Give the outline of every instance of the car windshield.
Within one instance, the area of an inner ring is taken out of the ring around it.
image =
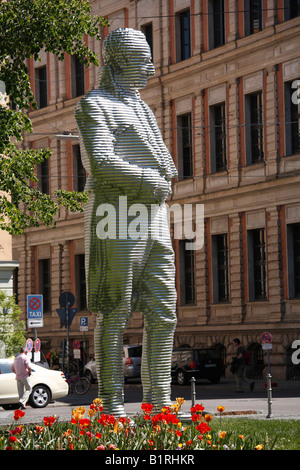
[[[129,348],[128,353],[130,358],[131,357],[141,357],[142,355],[142,346],[135,346],[137,347],[133,347]]]

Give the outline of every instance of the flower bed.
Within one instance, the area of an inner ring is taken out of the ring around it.
[[[206,413],[202,405],[197,404],[191,408],[191,415],[188,423],[182,422],[180,410],[184,400],[178,397],[174,406],[162,408],[159,413],[155,413],[151,404],[141,404],[142,412],[132,419],[124,417],[117,417],[103,413],[102,403],[100,399],[95,399],[88,409],[81,407],[75,408],[72,413],[72,420],[68,423],[60,422],[56,416],[44,417],[42,425],[25,425],[19,424],[26,412],[16,410],[14,416],[14,426],[0,430],[0,450],[153,450],[183,450],[187,451],[198,450],[260,450],[269,448],[269,442],[257,442],[254,436],[244,436],[240,434],[222,430],[222,414],[226,408],[218,406],[219,417],[215,418],[210,414]]]

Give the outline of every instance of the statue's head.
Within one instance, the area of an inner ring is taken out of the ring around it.
[[[103,57],[105,65],[109,68],[113,78],[122,88],[132,90],[143,88],[146,86],[148,77],[154,75],[155,71],[152,61],[150,48],[147,42],[144,34],[140,31],[128,28],[113,30],[106,38],[103,44]]]

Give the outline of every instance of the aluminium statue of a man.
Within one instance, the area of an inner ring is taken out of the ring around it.
[[[81,99],[76,108],[75,115],[79,129],[82,160],[88,174],[86,190],[90,192],[89,201],[85,209],[85,242],[88,309],[97,315],[97,324],[95,332],[95,353],[99,386],[99,397],[103,400],[104,412],[124,416],[122,351],[124,331],[133,311],[142,312],[144,320],[143,350],[141,372],[143,388],[143,402],[151,403],[158,408],[170,404],[171,358],[176,320],[176,300],[174,254],[170,238],[165,201],[171,193],[171,181],[177,174],[173,161],[164,143],[155,118],[149,107],[141,100],[138,90],[146,86],[148,77],[154,73],[150,49],[144,35],[139,31],[126,28],[111,32],[104,41],[103,48],[104,65],[100,72],[99,87]],[[128,231],[134,214],[126,208],[146,208],[150,217],[143,218],[141,236],[129,236]],[[115,207],[114,236],[97,231],[100,217],[106,215],[108,224],[107,207]],[[162,237],[155,227],[167,227]]]

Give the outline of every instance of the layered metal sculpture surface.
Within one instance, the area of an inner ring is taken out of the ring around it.
[[[170,392],[171,380],[170,371],[174,332],[176,325],[176,300],[174,254],[170,238],[165,201],[171,193],[171,181],[177,174],[172,158],[164,143],[155,118],[151,110],[141,98],[138,89],[146,87],[148,76],[155,74],[150,49],[142,32],[126,28],[113,31],[106,38],[103,45],[103,55],[105,64],[100,71],[99,86],[81,99],[76,107],[75,114],[79,129],[82,160],[88,175],[86,190],[90,192],[89,202],[85,208],[85,247],[88,308],[97,315],[97,326],[95,332],[95,353],[99,386],[99,397],[103,400],[104,412],[124,416],[122,355],[123,347],[123,334],[133,311],[141,311],[144,317],[144,328],[141,376],[143,387],[143,401],[158,407],[170,404]]]

